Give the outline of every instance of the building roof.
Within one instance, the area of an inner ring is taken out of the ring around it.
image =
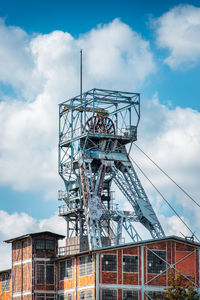
[[[7,269],[5,270],[0,270],[0,274],[5,273],[10,273],[11,271],[11,269]]]
[[[3,241],[7,243],[11,243],[15,241],[25,239],[30,237],[34,237],[45,234],[51,235],[57,238],[58,239],[62,239],[66,237],[64,235],[60,235],[49,231],[44,231],[42,232],[32,233],[24,235],[10,239]]]
[[[173,235],[171,236],[166,236],[162,238],[156,239],[150,239],[136,242],[132,242],[124,244],[123,244],[116,246],[109,246],[99,249],[95,250],[95,252],[101,251],[102,249],[106,250],[107,249],[120,248],[130,246],[137,246],[149,244],[157,243],[169,240],[176,240],[176,241],[191,245],[191,246],[200,247],[200,243],[192,241],[188,239]]]
[[[55,260],[61,260],[66,258],[69,257],[77,256],[86,254],[99,252],[108,250],[113,250],[126,247],[139,246],[141,246],[151,244],[172,240],[174,240],[178,242],[190,245],[194,247],[200,247],[200,243],[188,240],[188,239],[173,235],[171,236],[167,236],[162,238],[156,239],[150,239],[137,242],[133,242],[122,244],[117,246],[115,245],[111,246],[103,247],[102,248],[90,251],[90,250],[73,254],[56,257]]]

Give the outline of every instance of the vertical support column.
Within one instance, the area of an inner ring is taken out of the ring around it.
[[[96,264],[96,300],[99,300],[99,253],[97,253],[95,254]]]
[[[87,120],[86,118],[88,116],[86,114],[86,110],[87,106],[86,105],[86,99],[87,101],[86,96],[84,93],[84,121],[83,121],[85,125]]]
[[[198,291],[200,294],[200,248],[198,248],[198,252],[199,266],[198,275],[199,279],[198,286]]]
[[[77,276],[77,257],[75,257],[75,299],[77,300],[78,298],[77,291],[78,291],[77,287],[78,283]]]
[[[122,232],[123,220],[124,222],[123,217],[121,217],[119,221],[118,219],[117,225],[117,229],[116,240],[116,245],[119,245],[122,237]]]
[[[73,119],[73,111],[74,113],[73,108],[73,100],[71,100],[70,102],[71,108],[72,106],[71,113],[71,140],[73,138],[74,134],[73,130],[75,129],[73,129],[74,125],[73,122],[74,124]]]
[[[119,114],[115,113],[115,118],[116,132],[117,136],[119,134],[118,125],[118,115]],[[118,104],[115,104],[115,109],[117,112],[118,108]]]
[[[80,123],[82,124],[80,124],[81,126],[81,132],[82,134],[83,120],[83,116],[82,118],[83,113],[82,108],[83,108],[82,103],[82,48],[80,51],[80,90],[81,104],[81,116],[80,114],[81,118]]]
[[[58,172],[60,175],[61,169],[59,168],[61,168],[60,164],[61,160],[60,150],[61,151],[59,144],[60,146],[61,140],[61,105],[59,105],[59,137],[58,152]]]
[[[13,282],[13,272],[14,268],[13,267],[13,242],[12,244],[12,253],[11,251],[12,258],[11,256],[12,261],[11,274],[11,300],[13,300],[13,285],[14,287]]]
[[[144,246],[141,246],[141,299],[144,300]]]

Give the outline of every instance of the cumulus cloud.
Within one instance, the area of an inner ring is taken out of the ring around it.
[[[45,231],[51,231],[56,233],[65,235],[66,223],[64,219],[55,215],[49,218],[45,219],[38,220],[25,213],[18,213],[8,214],[6,211],[0,210],[0,266],[0,270],[10,268],[11,266],[11,244],[6,244],[2,241],[12,238],[25,234],[30,233]]]
[[[34,62],[30,47],[31,38],[25,31],[18,27],[12,26],[6,26],[2,19],[0,19],[0,60],[1,64],[0,75],[0,81],[4,84],[9,85],[11,88],[15,89],[14,94],[19,94],[24,97],[28,100],[31,100],[36,94],[38,88],[41,88],[42,77],[34,72]]]
[[[148,42],[135,32],[127,25],[119,20],[115,20],[107,25],[102,25],[88,33],[76,39],[68,33],[57,31],[45,35],[29,36],[20,28],[6,26],[1,20],[0,27],[1,38],[0,49],[0,62],[4,64],[0,72],[0,81],[11,86],[17,92],[17,96],[8,100],[8,95],[1,94],[0,111],[1,115],[0,124],[0,166],[1,170],[0,185],[9,185],[18,190],[44,190],[46,197],[55,198],[59,182],[57,172],[58,113],[57,104],[79,93],[79,52],[82,47],[84,54],[83,81],[85,89],[97,87],[124,89],[136,88],[141,85],[148,75],[155,71],[155,66]]]
[[[153,23],[156,27],[157,41],[158,46],[162,48],[167,48],[169,51],[169,56],[164,60],[170,67],[174,69],[182,67],[190,66],[198,62],[200,58],[200,8],[190,5],[181,5],[172,9],[163,15]]]
[[[200,204],[199,197],[199,180],[200,164],[199,160],[200,152],[200,134],[199,130],[200,124],[200,112],[187,108],[176,107],[172,109],[159,103],[158,97],[156,95],[153,100],[146,102],[143,113],[143,117],[139,129],[138,144],[141,148],[146,153]],[[184,216],[184,219],[193,231],[199,232],[199,212],[200,208],[195,204],[185,195],[163,174],[133,145],[131,155],[150,179],[156,186],[175,209],[180,216]],[[163,218],[165,228],[167,234],[171,234],[174,229],[174,225],[173,218],[174,214],[162,198],[157,194],[152,186],[144,177],[136,167],[135,167],[148,194],[153,206],[162,222]],[[189,231],[182,225],[184,232]],[[177,230],[181,231],[179,225]],[[169,217],[169,220],[163,217]]]
[[[85,36],[79,40],[81,45],[85,50],[86,54],[85,60],[86,66],[85,68],[86,72],[86,80],[93,78],[94,87],[100,84],[105,88],[112,88],[119,89],[119,87],[127,90],[138,88],[147,76],[156,70],[152,55],[149,48],[149,43],[143,39],[139,34],[133,31],[130,27],[116,18],[112,23],[106,25],[100,26],[96,29],[94,29]]]
[[[2,22],[0,28],[4,33],[0,47],[0,61],[4,60],[7,55],[11,55],[6,58],[8,63],[13,60],[16,67],[12,69],[12,63],[6,68],[1,69],[0,81],[11,86],[17,90],[17,96],[8,100],[5,94],[1,94],[0,111],[1,115],[0,122],[0,169],[0,185],[8,185],[19,190],[43,190],[47,197],[54,198],[59,184],[57,172],[57,150],[58,122],[57,103],[75,95],[79,89],[79,51],[82,47],[84,51],[84,90],[95,87],[131,90],[137,89],[144,81],[156,69],[148,42],[126,25],[119,20],[115,20],[109,24],[103,25],[76,39],[68,33],[57,31],[45,35],[29,36],[20,28],[8,27]],[[200,170],[199,157],[200,153],[199,138],[200,113],[189,108],[183,109],[179,107],[172,109],[160,104],[156,96],[152,101],[147,102],[143,108],[142,120],[139,129],[139,143],[144,150],[195,197],[198,193],[198,174]],[[65,226],[57,221],[57,217],[39,221],[26,214],[14,214],[10,215],[5,212],[0,212],[0,236],[4,239],[32,231],[51,230],[61,233]],[[185,198],[183,199],[165,178],[161,177],[157,172],[136,150],[131,154],[144,165],[147,174],[151,174],[152,180],[174,201],[174,205],[179,205],[187,214],[192,211],[198,226],[198,213]],[[171,233],[177,224],[177,219],[172,216],[166,219],[164,209],[159,197],[155,197],[149,185],[142,179],[143,184],[150,194],[150,198],[157,212],[162,219],[167,232]],[[8,52],[15,48],[19,50],[15,53]],[[17,73],[19,63],[22,73]],[[10,42],[4,43],[6,36]],[[5,231],[5,219],[8,225]],[[11,35],[15,35],[13,41]],[[15,223],[20,225],[15,227]]]

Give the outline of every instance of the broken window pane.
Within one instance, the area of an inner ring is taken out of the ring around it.
[[[147,263],[148,273],[160,273],[164,271],[165,271],[166,267],[166,251],[164,250],[147,250]]]
[[[104,254],[102,257],[102,270],[105,271],[116,271],[117,269],[117,256],[112,254]]]
[[[123,272],[138,272],[138,256],[130,255],[124,255],[123,258]]]

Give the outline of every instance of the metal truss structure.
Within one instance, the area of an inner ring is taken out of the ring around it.
[[[170,264],[166,255],[166,259],[165,259],[156,253],[156,250],[152,249],[151,249],[147,246],[142,246],[142,250],[141,248],[142,254],[142,261],[141,263],[144,268],[144,253],[150,252],[162,262],[164,263],[165,267],[164,269],[157,274],[155,274],[149,278],[148,278],[147,274],[147,270],[146,269],[146,274],[143,274],[142,285],[142,289],[141,289],[143,294],[146,295],[147,299],[152,300],[160,298],[159,296],[159,292],[166,292],[166,288],[163,289],[163,286],[160,286],[157,291],[153,292],[158,295],[157,296],[151,295],[151,291],[149,289],[149,285],[156,280],[159,280],[159,277],[161,277],[171,271],[171,275],[176,274],[180,274],[183,279],[185,282],[189,282],[193,285],[195,289],[199,289],[198,279],[196,275],[196,274],[193,276],[189,276],[185,274],[184,273],[180,268],[180,263],[185,263],[187,266],[188,262],[188,258],[189,259],[197,254],[197,249],[193,248],[189,248],[188,251],[182,252],[182,257],[171,263]]]
[[[75,97],[64,102],[59,105],[59,173],[64,181],[66,191],[59,191],[59,200],[63,200],[65,205],[59,207],[59,215],[64,217],[67,222],[67,238],[78,236],[82,237],[87,236],[90,250],[96,249],[106,245],[118,245],[123,242],[122,231],[124,229],[133,241],[138,241],[142,239],[132,224],[135,222],[139,222],[144,225],[154,239],[164,237],[164,232],[160,224],[145,192],[129,158],[126,146],[137,140],[137,128],[140,117],[140,95],[136,93],[97,89],[92,89],[79,96]],[[111,185],[112,181],[116,184],[133,208],[132,212],[119,210],[117,206],[113,204]]]

